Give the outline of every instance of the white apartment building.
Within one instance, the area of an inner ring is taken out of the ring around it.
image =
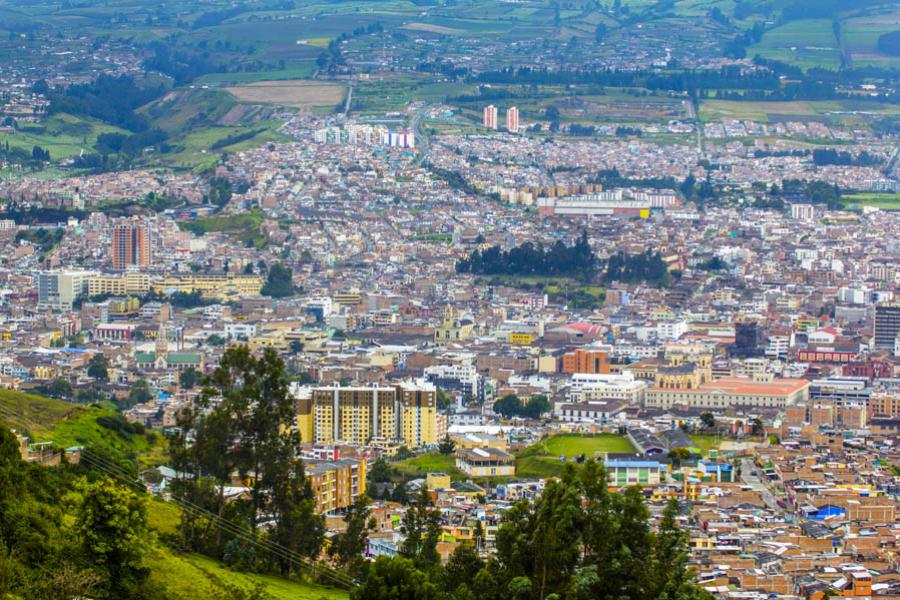
[[[687,332],[688,328],[687,322],[683,320],[677,320],[673,321],[665,321],[657,323],[657,335],[659,339],[668,340],[676,340],[678,339]]]
[[[86,296],[89,290],[88,282],[96,273],[88,271],[49,271],[38,274],[38,283],[39,307],[62,310],[72,310],[73,302],[80,296]]]
[[[644,393],[647,388],[646,382],[635,379],[633,373],[627,372],[620,374],[573,374],[570,380],[570,389],[566,399],[570,402],[587,402],[603,399],[616,399],[628,404],[641,404],[644,399]]]

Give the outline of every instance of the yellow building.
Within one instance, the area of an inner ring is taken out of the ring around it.
[[[285,351],[289,348],[289,344],[285,339],[283,335],[278,332],[273,332],[271,335],[257,336],[250,338],[247,342],[248,347],[254,352],[268,348],[272,348],[278,351]]]
[[[109,314],[113,316],[123,316],[137,313],[140,308],[140,300],[136,297],[131,296],[125,298],[109,301]]]
[[[306,461],[306,467],[305,471],[315,496],[317,513],[324,514],[349,507],[353,502],[355,498],[366,493],[366,461],[362,459],[341,459],[334,461]]]
[[[450,476],[445,473],[437,472],[433,472],[431,473],[427,473],[426,478],[426,486],[428,490],[452,489],[452,484]]]
[[[90,296],[94,296],[106,294],[117,296],[122,296],[132,294],[146,294],[150,289],[150,279],[149,275],[141,273],[126,273],[128,274],[111,276],[103,275],[99,275],[89,278],[88,283],[88,292]]]
[[[36,365],[32,371],[32,377],[37,380],[46,381],[55,378],[57,374],[57,370],[55,367],[48,365]]]
[[[451,306],[446,306],[444,313],[442,324],[435,329],[434,334],[435,343],[442,344],[452,343],[472,339],[475,335],[475,325],[472,320],[465,318],[460,318],[456,310]]]
[[[332,386],[298,390],[298,426],[302,440],[319,443],[345,443],[365,445],[374,440],[394,440],[410,448],[415,448],[438,443],[436,396],[436,388],[430,384],[402,384],[395,386],[349,387]]]
[[[456,450],[456,467],[471,477],[514,476],[516,468],[514,456],[496,448],[464,448]]]
[[[259,296],[263,283],[260,277],[253,275],[244,275],[229,273],[218,275],[187,275],[181,276],[173,275],[167,276],[151,285],[155,291],[163,292],[173,290],[188,293],[198,292],[205,297],[223,300]]]
[[[529,333],[510,333],[509,338],[509,342],[511,345],[528,346],[532,345],[533,341],[533,336]]]
[[[358,306],[362,301],[361,293],[358,291],[352,291],[350,292],[343,292],[335,293],[332,297],[333,302],[342,306]]]

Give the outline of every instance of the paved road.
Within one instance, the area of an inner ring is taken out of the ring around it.
[[[759,476],[753,474],[755,466],[750,458],[743,458],[741,462],[741,478],[744,483],[752,487],[755,491],[759,492],[769,508],[776,511],[780,512],[783,510],[778,505],[775,496],[769,490],[765,483],[761,480]]]
[[[343,115],[345,118],[348,114],[352,103],[352,98],[354,87],[354,82],[351,80],[348,85],[348,92],[344,108]]]
[[[417,162],[420,163],[427,157],[430,147],[430,139],[421,127],[421,120],[427,112],[439,106],[438,104],[431,104],[423,107],[416,112],[411,121],[411,128],[415,135],[416,141],[419,151]]]

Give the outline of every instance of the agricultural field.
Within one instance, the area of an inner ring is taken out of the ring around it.
[[[259,81],[243,85],[225,88],[228,92],[242,102],[261,103],[304,109],[324,108],[328,109],[333,108],[345,100],[346,88],[343,84],[328,82],[322,82],[307,80],[292,80],[290,81]]]
[[[900,106],[863,100],[793,101],[742,101],[705,99],[701,102],[700,113],[700,121],[707,122],[735,119],[762,122],[771,122],[791,120],[802,121],[814,120],[826,122],[848,124],[869,119],[873,117],[882,117],[900,114]]]
[[[900,68],[900,57],[887,56],[878,52],[877,43],[879,36],[887,33],[900,30],[900,10],[896,6],[892,8],[886,7],[874,7],[866,11],[864,15],[851,17],[842,21],[842,34],[844,46],[849,52],[853,67],[873,66],[887,68]]]
[[[289,67],[282,70],[254,71],[247,71],[223,73],[213,73],[202,76],[197,80],[197,84],[210,85],[235,84],[244,84],[265,81],[292,80],[309,78],[315,72],[315,65],[312,60],[298,61],[295,66]]]
[[[747,50],[748,56],[760,55],[764,58],[772,59],[794,64],[803,68],[820,68],[837,69],[840,65],[840,48],[832,28],[832,21],[828,19],[806,19],[789,22],[766,32],[760,42]]]

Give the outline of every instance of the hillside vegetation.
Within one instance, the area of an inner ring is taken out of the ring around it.
[[[85,407],[57,400],[13,390],[0,389],[0,422],[4,423],[9,427],[34,436],[41,436],[48,433],[53,426],[60,422],[80,415],[86,411]]]

